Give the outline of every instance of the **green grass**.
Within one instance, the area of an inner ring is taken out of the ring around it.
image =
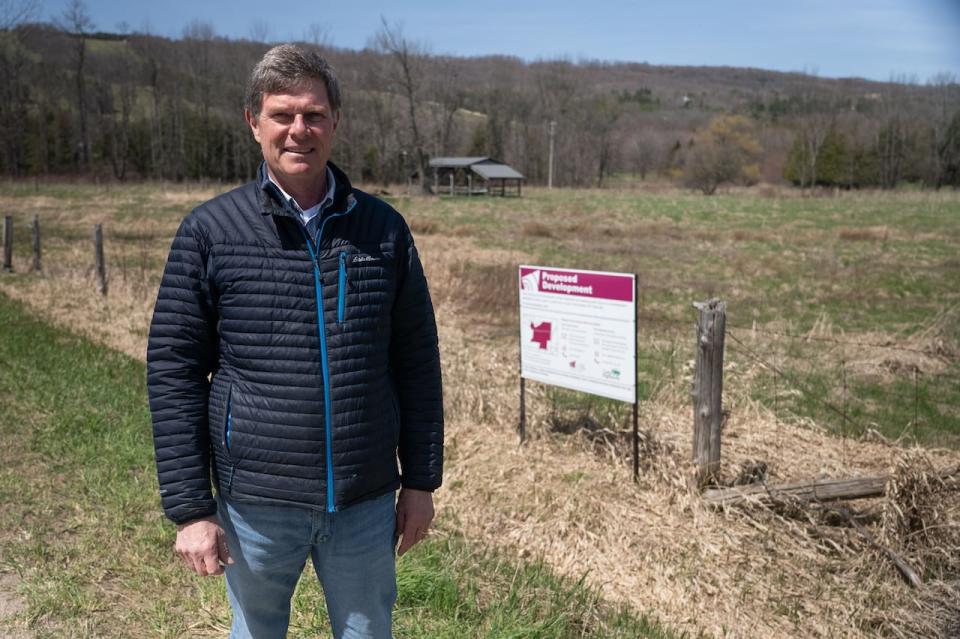
[[[174,528],[160,515],[145,395],[143,363],[35,320],[19,305],[0,295],[0,388],[2,448],[0,454],[0,570],[16,574],[28,608],[16,620],[29,626],[37,639],[68,637],[185,637],[224,636],[229,617],[221,579],[191,577],[172,553]],[[627,637],[667,639],[671,634],[636,613],[606,603],[582,580],[560,579],[539,562],[518,562],[488,548],[477,548],[441,520],[437,534],[398,562],[399,595],[395,617],[397,638],[522,638]],[[317,637],[329,632],[316,579],[302,579],[294,600],[291,637]]]
[[[960,198],[946,194],[868,194],[829,198],[769,198],[746,194],[710,197],[682,193],[666,195],[619,191],[557,191],[532,191],[521,200],[491,202],[490,198],[434,200],[410,205],[411,213],[475,238],[485,246],[529,251],[539,262],[579,268],[636,272],[643,300],[666,317],[683,321],[689,305],[677,304],[677,297],[693,301],[715,292],[729,301],[732,313],[746,315],[758,309],[763,320],[789,316],[800,330],[810,327],[824,311],[841,329],[912,331],[948,304],[960,302],[960,266],[955,258],[960,247]],[[527,223],[552,230],[549,235],[524,233]],[[885,293],[878,297],[865,296],[866,291]]]
[[[839,434],[858,438],[871,429],[892,440],[900,439],[930,445],[960,448],[960,367],[954,366],[945,374],[934,377],[906,372],[894,379],[874,380],[869,377],[859,377],[850,371],[844,372],[845,363],[820,362],[816,367],[796,357],[777,361],[779,373],[769,372],[754,383],[752,395],[774,409],[779,419],[789,422],[801,417],[809,418]],[[734,347],[734,351],[742,362],[748,358]]]

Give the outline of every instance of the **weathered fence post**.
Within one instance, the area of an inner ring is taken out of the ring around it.
[[[450,181],[450,194],[451,196],[455,195],[455,182],[454,173],[451,173],[449,183]]]
[[[694,411],[693,460],[696,469],[696,483],[702,487],[714,479],[720,469],[722,414],[722,387],[725,329],[725,303],[717,298],[693,304],[699,312],[697,327],[697,344],[692,394]]]
[[[39,216],[35,214],[32,224],[33,250],[33,271],[38,272],[42,271],[41,264],[41,246],[40,229]]]
[[[96,224],[94,228],[95,262],[95,267],[98,290],[102,295],[107,295],[107,283],[105,271],[105,266],[103,246],[102,224]]]
[[[467,177],[467,196],[472,196],[472,174],[468,174]]]
[[[4,216],[3,233],[3,269],[6,271],[13,271],[12,261],[13,239],[13,220],[11,215]]]

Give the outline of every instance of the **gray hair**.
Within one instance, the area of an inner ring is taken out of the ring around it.
[[[334,112],[340,111],[341,97],[339,83],[334,70],[319,52],[291,44],[282,44],[268,50],[254,68],[248,82],[244,104],[255,116],[259,114],[264,93],[279,93],[294,89],[304,81],[319,80],[324,83],[330,105]]]

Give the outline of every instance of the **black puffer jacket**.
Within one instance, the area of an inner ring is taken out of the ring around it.
[[[383,202],[351,187],[345,175],[332,165],[337,182],[335,203],[325,212],[315,246],[296,213],[283,206],[271,188],[253,182],[202,204],[183,221],[174,239],[158,295],[148,342],[148,388],[163,509],[172,522],[181,523],[217,512],[211,489],[211,471],[220,491],[238,500],[302,505],[333,511],[403,486],[430,491],[441,485],[443,420],[436,323],[424,275],[409,229],[399,213]]]

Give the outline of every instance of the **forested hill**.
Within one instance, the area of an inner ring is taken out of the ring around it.
[[[386,25],[362,51],[320,46],[342,77],[345,109],[335,159],[354,177],[368,181],[402,181],[431,156],[487,154],[514,165],[533,183],[546,182],[550,121],[555,122],[555,184],[600,186],[612,175],[688,177],[699,163],[734,152],[748,167],[729,181],[788,180],[798,183],[890,187],[906,180],[931,186],[960,185],[960,87],[951,76],[923,84],[821,78],[803,74],[723,67],[676,67],[631,63],[549,61],[527,62],[507,56],[464,58],[429,55]],[[0,32],[0,171],[9,176],[91,174],[118,179],[245,179],[253,173],[260,156],[241,117],[246,75],[269,45],[217,37],[210,25],[192,24],[178,40],[138,34],[73,33],[47,25],[24,25]]]

